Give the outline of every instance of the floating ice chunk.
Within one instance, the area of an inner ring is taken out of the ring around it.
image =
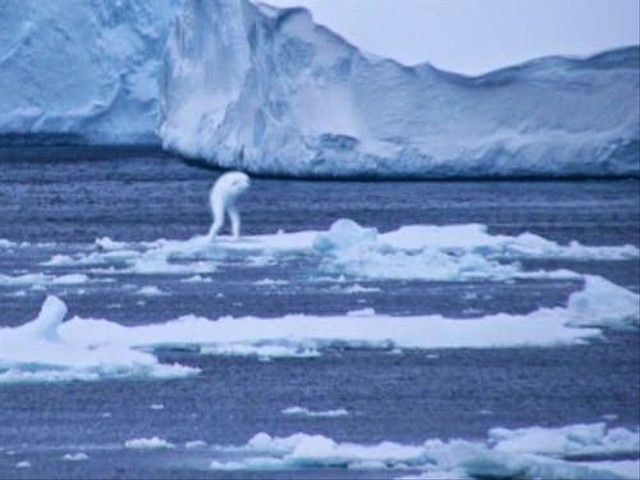
[[[66,304],[57,297],[49,295],[45,300],[38,316],[35,320],[21,327],[20,332],[25,335],[38,339],[53,342],[59,341],[58,328],[61,324],[68,311]]]
[[[149,350],[173,346],[194,348],[204,354],[231,355],[254,355],[260,358],[317,356],[325,349],[334,347],[373,348],[395,351],[408,349],[479,348],[573,345],[603,338],[600,329],[574,326],[577,310],[581,319],[589,319],[589,325],[627,325],[637,310],[633,303],[634,295],[615,285],[587,278],[583,290],[571,294],[568,307],[545,308],[523,315],[496,314],[472,319],[455,319],[434,315],[399,317],[375,314],[373,310],[360,311],[357,315],[312,316],[308,315],[291,315],[271,319],[226,317],[214,321],[191,315],[163,323],[128,327],[104,320],[74,318],[62,324],[66,308],[63,302],[53,296],[46,300],[38,319],[16,328],[0,328],[0,382],[86,380],[129,377],[170,378],[196,374],[199,370],[181,365],[162,365]],[[608,292],[607,309],[599,301],[604,291]],[[617,309],[614,294],[631,301],[620,301],[621,308]]]
[[[148,286],[141,287],[137,292],[138,295],[151,296],[159,296],[166,295],[166,292],[163,291],[156,286],[152,285],[146,285]]]
[[[54,257],[42,265],[55,266],[93,266],[90,272],[97,275],[122,273],[144,275],[153,274],[192,275],[193,281],[199,281],[202,274],[215,272],[230,255],[242,258],[245,266],[264,266],[279,261],[279,256],[293,253],[305,256],[316,262],[319,256],[321,271],[340,276],[345,275],[368,279],[408,279],[449,281],[531,279],[579,279],[580,275],[566,270],[552,271],[524,271],[516,260],[524,258],[564,258],[598,260],[639,258],[640,252],[635,246],[609,247],[587,247],[574,242],[568,245],[561,245],[530,233],[514,236],[488,234],[486,226],[477,224],[438,226],[421,225],[405,226],[392,232],[380,233],[374,228],[362,227],[352,220],[340,218],[325,232],[313,231],[246,236],[232,242],[226,237],[218,237],[214,243],[209,242],[206,236],[197,236],[187,240],[170,240],[162,239],[151,242],[128,243],[102,240],[97,242],[105,247],[94,251]],[[0,277],[0,283],[18,285],[45,284],[54,280],[42,274],[35,274],[43,277]]]
[[[618,328],[638,327],[640,323],[640,295],[630,291],[611,282],[602,277],[591,275],[584,275],[585,287],[582,291],[572,294],[568,303],[568,309],[570,316],[569,325],[580,326],[592,326]]]
[[[293,355],[300,356],[315,354],[325,348],[335,346],[408,349],[469,348],[570,345],[601,338],[601,332],[593,328],[573,328],[565,324],[574,318],[571,308],[542,308],[527,315],[496,314],[472,319],[451,319],[436,315],[401,317],[378,315],[371,311],[360,312],[362,315],[322,316],[296,315],[267,319],[249,317],[239,318],[223,318],[213,321],[201,317],[187,316],[166,323],[126,327],[105,320],[73,319],[61,326],[61,335],[70,342],[89,345],[104,343],[124,347],[154,348],[164,346],[199,346],[201,353],[273,356]],[[585,282],[584,289],[571,295],[588,298],[593,295],[598,296],[599,290],[594,282]],[[626,312],[621,312],[620,320],[627,317]],[[595,319],[599,310],[592,314]],[[616,318],[609,318],[609,324]]]
[[[302,344],[295,345],[283,340],[281,344],[268,344],[264,345],[258,344],[249,344],[242,342],[220,345],[214,345],[210,344],[202,346],[200,349],[201,354],[228,356],[250,356],[257,357],[261,359],[288,358],[292,357],[299,358],[308,358],[321,356],[319,350],[313,346]]]
[[[264,279],[253,282],[254,285],[259,286],[279,286],[288,285],[289,283],[287,280],[266,278]]]
[[[320,268],[330,273],[345,274],[360,278],[387,279],[417,279],[447,281],[464,281],[484,279],[505,280],[516,278],[556,278],[577,279],[578,275],[569,271],[547,272],[524,272],[517,263],[505,264],[491,258],[503,255],[506,250],[503,239],[488,235],[483,225],[468,225],[440,227],[421,226],[403,227],[396,231],[379,235],[376,229],[362,227],[352,220],[341,219],[334,223],[327,233],[318,233],[312,247],[325,258]]]
[[[420,470],[420,474],[400,477],[425,479],[448,478],[522,478],[526,479],[547,478],[573,478],[577,479],[614,478],[624,477],[638,462],[599,462],[595,460],[587,464],[554,458],[552,451],[549,455],[537,451],[537,441],[528,445],[524,441],[516,451],[501,450],[490,435],[488,442],[457,440],[446,442],[437,439],[428,440],[421,444],[410,445],[387,441],[376,444],[359,444],[347,442],[338,442],[326,436],[299,433],[286,437],[273,437],[261,431],[242,446],[212,446],[212,452],[233,453],[233,462],[212,461],[211,469],[260,470],[267,465],[274,469],[294,469],[339,467],[352,469],[369,468],[380,470],[392,469],[397,470],[403,469]],[[600,443],[602,447],[597,453],[604,456],[614,455],[623,450],[633,455],[639,454],[637,442],[632,437],[638,433],[621,429],[619,444],[608,444],[607,440]],[[571,441],[571,432],[578,432],[585,426],[568,426],[561,429],[550,429],[549,434],[553,435],[562,430],[567,441]],[[595,438],[606,439],[606,433],[596,429]],[[533,427],[544,433],[543,427]],[[627,449],[620,448],[626,443]]]
[[[347,286],[333,285],[327,289],[330,293],[348,294],[371,293],[381,292],[382,290],[377,287],[366,287],[356,282],[355,284]]]
[[[124,444],[125,448],[132,449],[148,450],[155,449],[165,449],[174,448],[175,445],[159,437],[155,436],[150,438],[138,438],[125,441]]]
[[[605,423],[597,423],[593,424],[582,424],[556,428],[531,427],[512,430],[503,428],[496,428],[489,431],[489,442],[494,445],[495,450],[513,453],[537,453],[556,457],[569,458],[573,456],[598,455],[613,455],[636,454],[640,451],[640,434],[621,428],[608,429]]]
[[[12,328],[0,328],[0,382],[50,382],[76,380],[96,380],[104,378],[123,378],[130,377],[153,378],[167,378],[180,377],[196,374],[200,370],[176,364],[170,365],[160,364],[154,355],[136,350],[127,345],[110,344],[97,336],[94,342],[62,335],[65,325],[62,321],[67,311],[66,305],[58,297],[50,296],[44,302],[39,315],[36,319],[21,326]]]
[[[0,274],[0,285],[11,286],[22,286],[41,287],[51,285],[74,285],[86,283],[89,281],[89,277],[84,274],[68,274],[60,276],[51,275],[43,273],[30,273],[26,274],[15,276]]]
[[[60,276],[53,278],[52,283],[56,285],[69,285],[80,284],[85,283],[89,281],[89,277],[84,274],[74,273],[76,274],[69,274]]]
[[[640,478],[640,460],[621,460],[617,461],[605,461],[583,462],[574,462],[578,465],[582,465],[592,470],[607,472],[611,472],[612,474],[624,479],[633,480]]]
[[[209,277],[204,277],[198,274],[184,279],[180,280],[180,282],[185,283],[210,283],[214,280]]]
[[[32,465],[30,461],[28,461],[24,460],[26,461],[21,461],[17,463],[16,463],[15,467],[18,468],[30,468]]]
[[[16,243],[3,238],[0,238],[0,249],[6,249],[18,247]]]
[[[149,408],[153,410],[160,410],[164,409],[164,405],[162,404],[156,403],[152,403]]]
[[[114,241],[107,236],[97,239],[96,239],[94,243],[96,247],[102,250],[120,250],[128,248],[129,244],[125,242]]]
[[[328,253],[333,251],[355,247],[361,248],[370,246],[376,244],[378,235],[377,229],[363,227],[351,219],[339,219],[333,223],[327,233],[322,233],[318,234],[313,243],[313,248],[322,253]]]
[[[84,461],[89,459],[89,457],[86,453],[82,452],[77,452],[79,453],[68,453],[64,455],[63,455],[62,459],[66,461],[71,461],[75,462],[80,461]]]
[[[281,413],[285,415],[308,417],[316,417],[329,418],[340,417],[349,415],[349,412],[343,408],[328,410],[324,410],[316,411],[310,410],[305,407],[293,406],[282,410]]]

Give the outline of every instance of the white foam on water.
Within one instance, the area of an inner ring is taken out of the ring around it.
[[[487,441],[452,440],[447,442],[437,439],[428,440],[420,444],[403,444],[387,441],[376,444],[360,444],[348,442],[338,442],[328,437],[303,433],[297,433],[287,437],[273,437],[263,432],[257,434],[244,445],[237,446],[219,445],[211,448],[220,455],[211,461],[210,468],[217,470],[281,470],[319,468],[418,470],[419,474],[402,478],[553,478],[612,478],[625,477],[638,461],[613,461],[573,462],[561,456],[540,454],[537,438],[529,438],[530,443],[515,431],[501,429],[503,434],[508,436],[511,431],[522,440],[517,451],[506,451],[495,444],[492,433]],[[548,429],[551,436],[564,436],[564,444],[576,443],[571,436],[577,431],[589,431],[589,443],[571,449],[572,454],[579,453],[594,454],[593,445],[599,445],[598,453],[606,457],[623,451],[638,455],[637,432],[623,429],[612,431],[589,425],[573,425],[561,428]],[[542,427],[531,427],[542,432],[546,430]],[[232,460],[227,461],[223,458],[230,455]]]

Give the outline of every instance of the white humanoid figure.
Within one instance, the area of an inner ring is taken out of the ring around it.
[[[226,173],[219,177],[212,189],[210,195],[210,204],[213,217],[213,223],[208,234],[209,241],[213,241],[224,224],[225,213],[229,215],[231,225],[232,237],[237,240],[240,235],[241,223],[240,216],[236,206],[237,197],[248,189],[250,185],[250,179],[245,173],[236,171]]]

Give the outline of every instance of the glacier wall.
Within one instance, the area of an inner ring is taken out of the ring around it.
[[[13,136],[29,135],[38,139],[61,138],[66,141],[114,144],[159,143],[156,131],[159,120],[159,77],[164,46],[179,0],[75,0],[55,1],[33,0],[1,0],[0,5],[0,134],[5,141]]]
[[[351,177],[420,178],[533,176],[640,175],[639,65],[640,49],[632,46],[584,59],[544,58],[477,77],[467,77],[440,71],[427,64],[409,67],[362,52],[326,28],[316,24],[305,9],[280,10],[243,1],[187,0],[182,6],[167,42],[161,91],[161,122],[159,132],[165,148],[225,168],[241,169],[255,174],[303,177]]]
[[[0,4],[0,145],[17,141],[110,144],[160,144],[169,150],[225,168],[241,169],[254,174],[302,177],[419,178],[541,176],[640,176],[639,92],[640,48],[633,47],[607,52],[587,59],[545,58],[477,77],[467,77],[440,71],[427,64],[410,67],[362,52],[325,27],[315,24],[306,9],[277,9],[240,0],[3,0]]]

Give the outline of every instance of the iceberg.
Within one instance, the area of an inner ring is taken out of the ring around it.
[[[635,46],[609,51],[586,58],[547,57],[472,78],[439,70],[428,64],[408,66],[363,52],[327,28],[315,23],[307,10],[300,8],[282,10],[246,1],[186,0],[178,13],[166,44],[161,87],[161,119],[159,132],[164,148],[227,169],[237,169],[261,175],[338,178],[421,178],[551,176],[638,176],[640,139],[640,48]]]
[[[584,58],[547,57],[473,78],[442,71],[426,63],[410,67],[360,50],[314,20],[304,8],[279,9],[243,0],[137,0],[76,2],[71,9],[66,3],[31,0],[5,0],[0,7],[0,143],[162,144],[165,149],[220,167],[264,175],[337,178],[427,178],[545,176],[640,176],[639,48],[633,45]]]
[[[7,0],[0,3],[0,135],[3,142],[28,135],[37,142],[61,141],[79,143],[118,144],[158,143],[156,130],[159,119],[159,80],[164,44],[179,0],[137,0],[81,2],[44,2],[37,0]]]

